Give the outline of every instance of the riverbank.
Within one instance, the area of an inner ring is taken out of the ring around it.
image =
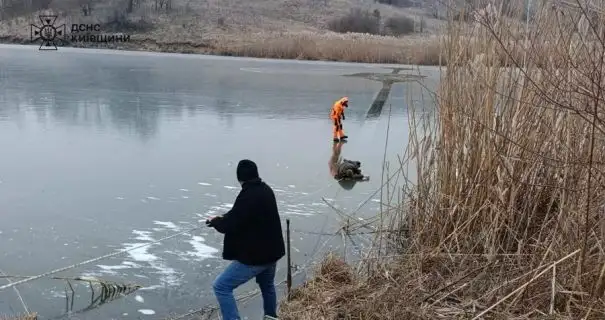
[[[215,35],[202,41],[169,41],[157,40],[164,38],[144,35],[132,35],[127,42],[98,43],[88,42],[65,43],[64,46],[86,48],[102,48],[126,50],[194,54],[206,54],[228,56],[262,58],[371,63],[426,65],[438,65],[440,61],[439,57],[440,49],[439,38],[435,36],[425,37],[405,37],[401,38],[363,34],[347,34],[308,32],[264,32],[262,33],[234,35],[229,34]],[[32,44],[31,38],[20,35],[0,35],[0,43],[11,44]]]
[[[246,2],[233,0],[171,1],[168,7],[159,8],[151,2],[135,1],[130,9],[115,1],[96,1],[85,13],[84,8],[70,0],[57,0],[45,9],[30,8],[0,21],[0,42],[14,44],[32,44],[32,26],[41,25],[40,15],[56,16],[53,26],[65,25],[66,41],[60,45],[87,48],[100,48],[180,53],[279,59],[427,65],[439,64],[440,31],[445,21],[443,17],[427,8],[402,7],[378,2],[362,6],[353,0],[312,1],[290,0],[285,1],[261,0]],[[79,38],[82,34],[109,37],[120,35],[128,37],[128,41],[101,42],[85,40],[73,41],[74,37]],[[72,26],[77,26],[81,30],[72,30]]]

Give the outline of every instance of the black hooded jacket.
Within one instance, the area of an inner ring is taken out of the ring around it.
[[[224,234],[223,259],[228,260],[235,260],[248,265],[262,265],[276,262],[285,255],[285,247],[280,219],[275,196],[273,190],[259,178],[244,182],[231,210],[221,217],[213,219],[210,225],[219,232]]]

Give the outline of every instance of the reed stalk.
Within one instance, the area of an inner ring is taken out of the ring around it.
[[[605,245],[605,221],[603,217],[605,206],[605,98],[605,2],[577,0],[557,4],[532,2],[535,7],[526,28],[524,19],[525,7],[486,7],[484,2],[473,3],[475,20],[469,23],[450,20],[441,52],[448,65],[441,77],[433,123],[413,119],[409,149],[416,172],[416,180],[406,184],[399,204],[383,212],[383,218],[389,218],[390,258],[384,254],[372,256],[374,272],[364,276],[332,257],[326,261],[315,278],[293,292],[293,300],[283,306],[281,319],[433,319],[437,318],[526,319],[549,316],[561,319],[601,319],[605,317]],[[342,275],[333,281],[327,270]]]

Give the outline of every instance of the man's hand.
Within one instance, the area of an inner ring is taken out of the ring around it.
[[[214,216],[206,220],[206,222],[205,222],[208,227],[214,227],[214,222],[216,222],[218,218],[219,220],[221,217],[219,216]]]
[[[346,114],[342,113],[342,120],[345,120],[345,115]]]

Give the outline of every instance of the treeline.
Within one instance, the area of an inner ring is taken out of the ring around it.
[[[48,9],[50,5],[53,0],[0,0],[0,20],[8,19],[17,16],[37,11],[38,10]]]
[[[421,33],[424,32],[425,26],[424,18],[420,17],[417,22],[412,18],[402,15],[394,16],[384,19],[382,17],[380,11],[376,9],[372,11],[355,8],[350,11],[347,15],[335,18],[328,22],[328,29],[335,32],[344,33],[352,32],[353,33],[365,33],[377,35],[385,35],[398,36],[410,34],[417,32]]]
[[[405,8],[409,7],[420,6],[422,3],[418,1],[412,0],[375,0],[375,2],[383,4],[391,5],[393,6]]]
[[[522,21],[531,20],[536,13],[538,7],[537,3],[533,3],[529,0],[519,0],[515,1],[507,0],[495,0],[492,2],[488,2],[476,0],[465,0],[465,1],[456,5],[455,8],[454,20],[469,22],[473,20],[473,12],[479,10],[485,9],[490,4],[498,13],[498,15],[521,20]]]
[[[140,16],[133,15],[139,8],[144,7],[146,11],[153,10],[157,12],[170,12],[172,9],[172,0],[0,0],[0,21],[7,20],[22,16],[27,15],[43,10],[51,10],[61,12],[79,20],[77,17],[91,17],[94,22],[100,24],[105,31],[124,32],[148,31],[154,27],[148,20]]]
[[[157,11],[171,11],[173,0],[0,0],[0,20],[8,19],[32,13],[41,10],[49,9],[58,10],[69,12],[79,12],[84,16],[92,16],[96,10],[100,8],[104,11],[111,11],[113,16],[117,13],[124,14],[130,14],[142,6],[155,9]]]

